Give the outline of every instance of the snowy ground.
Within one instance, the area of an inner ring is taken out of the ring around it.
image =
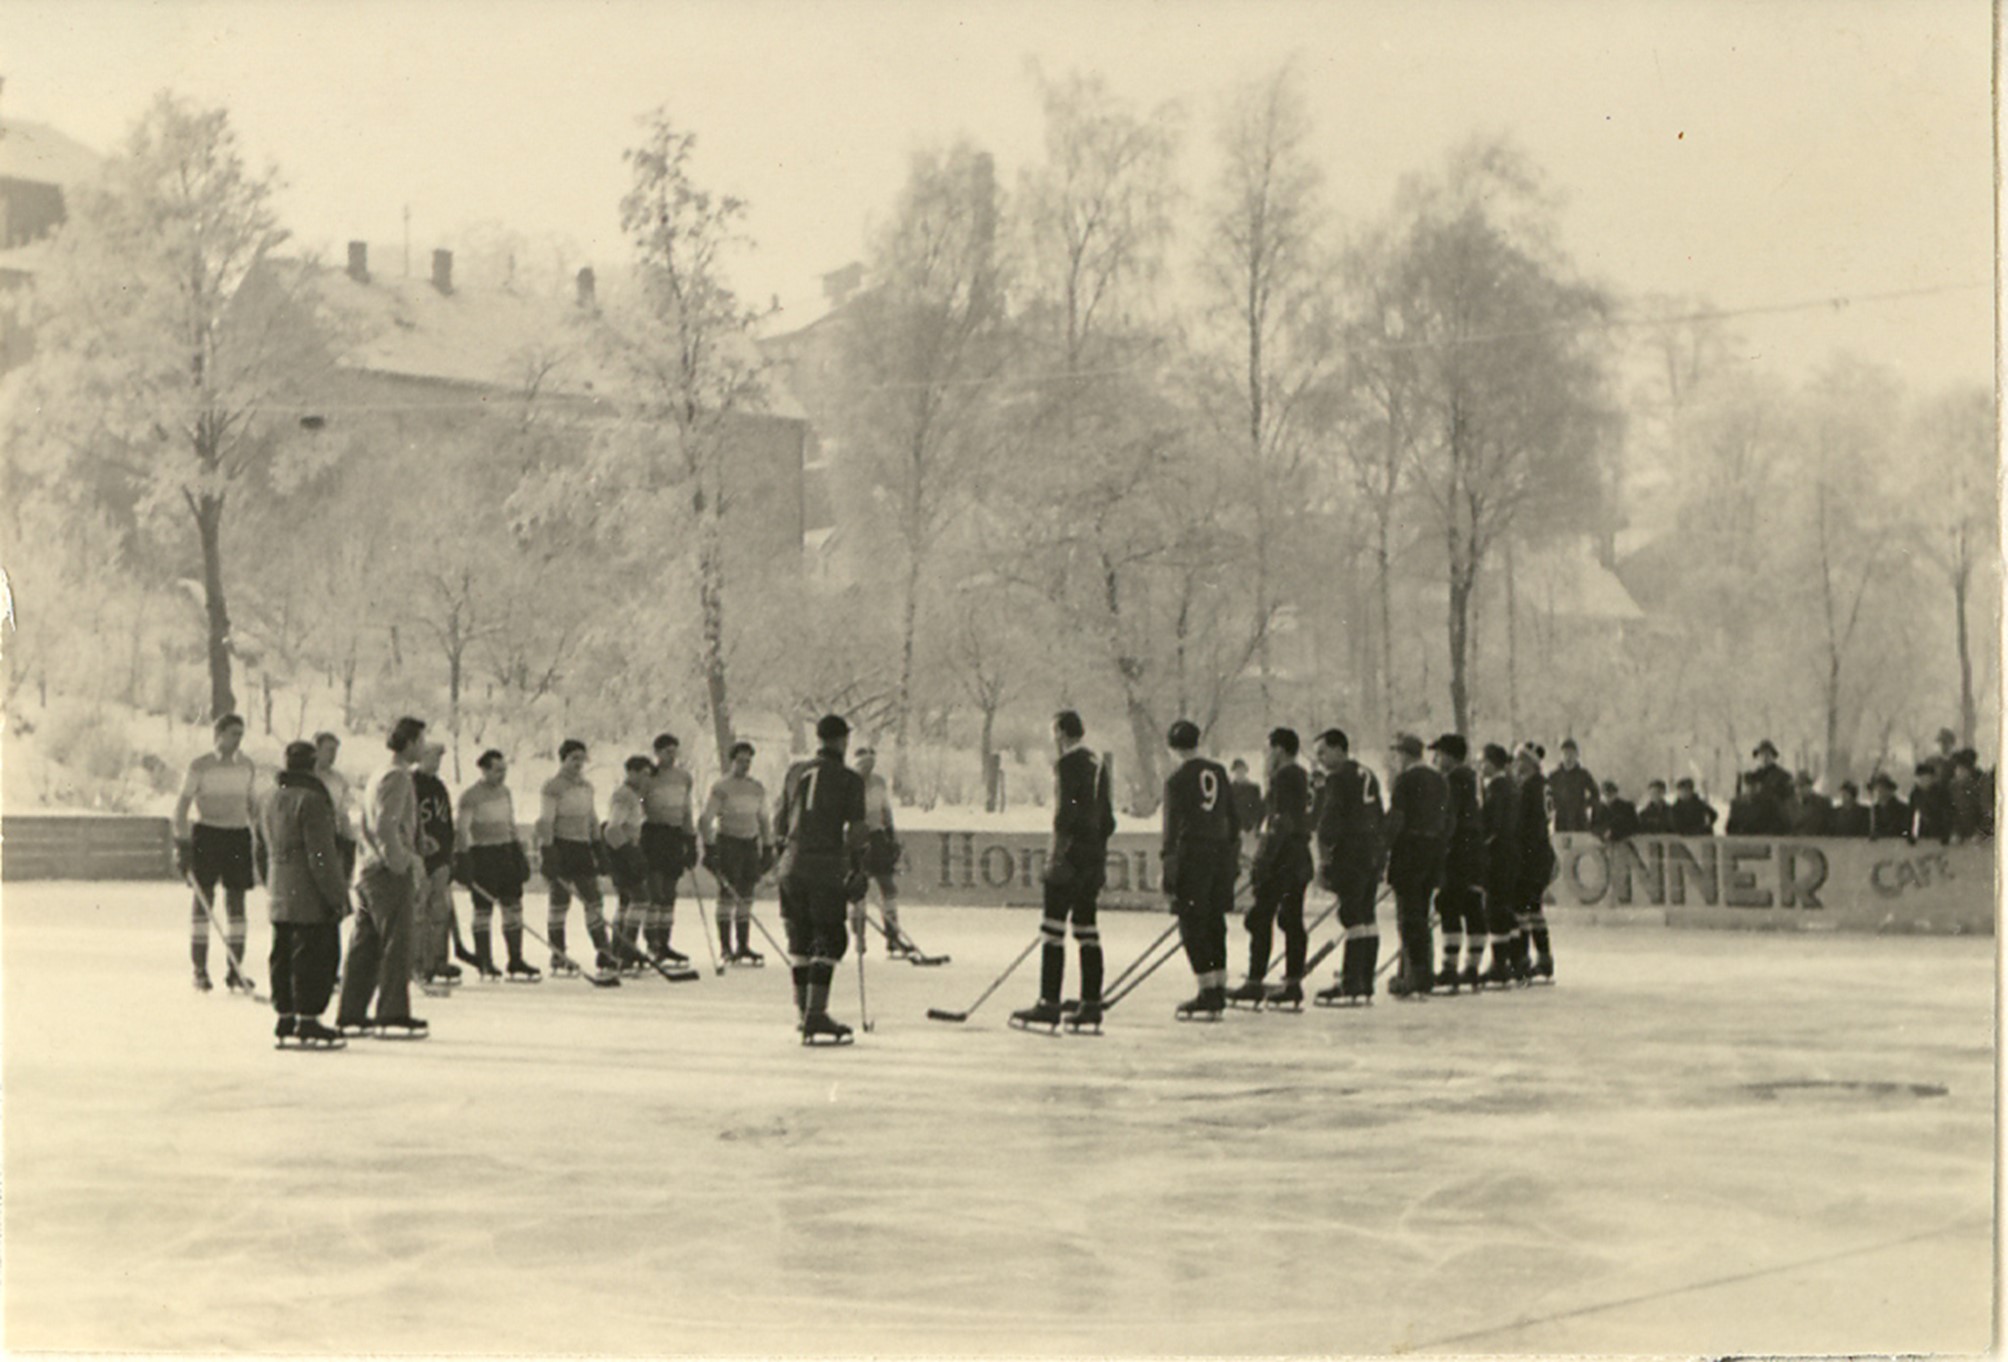
[[[1551,990],[1180,1026],[1168,1014],[1191,980],[1169,966],[1114,1015],[1103,1039],[1012,1033],[1004,1015],[1035,992],[1031,963],[963,1027],[924,1021],[928,1005],[963,1008],[1035,932],[1029,912],[908,909],[913,934],[955,963],[932,971],[870,959],[875,1033],[848,1050],[803,1052],[792,1040],[785,971],[740,972],[694,984],[475,986],[421,1005],[436,1031],[424,1044],[359,1041],[343,1054],[274,1053],[267,1010],[188,989],[180,896],[166,886],[9,884],[4,911],[6,1344],[14,1350],[515,1354],[1880,1352],[1983,1349],[1989,1342],[1994,1132],[1993,942],[1558,928],[1562,985]],[[1166,919],[1109,914],[1112,969],[1140,950]],[[857,1021],[856,970],[845,964],[836,1012]]]

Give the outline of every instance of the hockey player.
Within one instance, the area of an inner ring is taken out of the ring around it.
[[[392,761],[369,780],[364,796],[361,834],[360,907],[350,939],[336,1023],[345,1034],[373,1030],[380,1035],[419,1039],[429,1034],[426,1022],[411,1015],[409,1007],[413,903],[424,881],[423,862],[417,847],[418,827],[417,804],[411,774],[424,742],[425,722],[408,716],[398,719],[386,741]]]
[[[315,774],[316,744],[295,741],[285,748],[285,766],[263,811],[263,833],[268,852],[268,901],[273,930],[270,966],[278,1046],[341,1048],[340,1034],[319,1020],[331,997],[340,953],[339,924],[350,911],[347,880],[342,871],[332,802]]]
[[[1673,807],[1666,800],[1667,788],[1664,780],[1655,779],[1648,781],[1646,801],[1637,810],[1638,830],[1639,835],[1658,836],[1671,835],[1675,832]]]
[[[1436,987],[1455,995],[1461,986],[1478,987],[1479,959],[1489,934],[1485,905],[1485,833],[1481,817],[1478,775],[1467,762],[1468,744],[1460,734],[1443,734],[1429,746],[1437,770],[1443,775],[1447,790],[1449,830],[1443,880],[1435,897],[1444,939],[1443,967],[1435,981]],[[1462,957],[1468,948],[1468,965]]]
[[[624,763],[624,780],[610,793],[608,815],[601,834],[617,898],[616,932],[627,947],[619,952],[621,969],[636,972],[646,968],[639,940],[648,903],[648,866],[639,842],[645,819],[644,797],[654,776],[654,763],[647,756],[631,755]]]
[[[1344,943],[1337,985],[1320,991],[1315,999],[1322,1005],[1370,1004],[1374,993],[1379,947],[1375,894],[1384,863],[1382,794],[1376,776],[1350,758],[1347,734],[1334,727],[1321,734],[1313,752],[1325,773],[1314,824],[1321,884],[1337,896]]]
[[[1697,793],[1694,780],[1688,776],[1676,779],[1676,798],[1673,804],[1672,816],[1675,834],[1684,837],[1708,837],[1714,835],[1714,828],[1719,816],[1718,811]]]
[[[1165,783],[1163,808],[1162,881],[1171,909],[1178,919],[1181,941],[1198,983],[1198,995],[1174,1010],[1177,1020],[1217,1020],[1226,1006],[1226,916],[1232,909],[1239,858],[1240,827],[1227,772],[1218,763],[1199,755],[1200,730],[1191,721],[1180,719],[1170,726],[1166,740],[1175,766]]]
[[[549,900],[547,930],[552,953],[550,969],[553,974],[577,974],[578,967],[567,951],[566,921],[572,894],[579,896],[590,938],[596,948],[598,969],[603,972],[615,966],[598,883],[596,794],[583,772],[589,758],[586,743],[568,738],[559,747],[560,770],[542,786],[536,832],[540,853],[539,865],[548,885]]]
[[[172,814],[177,870],[184,881],[192,880],[196,895],[190,906],[190,940],[194,988],[207,992],[213,987],[207,968],[210,920],[218,905],[216,888],[222,885],[224,913],[219,916],[227,950],[226,987],[249,992],[255,985],[241,969],[246,943],[245,895],[255,882],[254,828],[257,812],[256,769],[251,759],[240,750],[246,726],[240,716],[226,713],[213,724],[214,749],[192,760]]]
[[[345,881],[353,879],[357,841],[352,809],[352,793],[346,776],[339,772],[335,764],[342,746],[339,737],[332,732],[324,731],[315,735],[314,742],[317,752],[315,774],[329,796],[335,812],[335,835]]]
[[[1070,1025],[1077,1029],[1101,1027],[1104,960],[1097,923],[1098,893],[1105,880],[1106,845],[1116,826],[1105,766],[1084,744],[1084,724],[1076,711],[1064,709],[1054,716],[1052,731],[1056,749],[1053,835],[1043,879],[1041,980],[1039,1002],[1013,1014],[1012,1025],[1058,1027],[1066,1017],[1061,1003],[1065,972],[1065,940],[1070,922],[1079,954],[1081,995]]]
[[[851,1028],[829,1017],[828,1002],[835,965],[845,956],[846,901],[861,902],[868,888],[861,862],[867,840],[863,780],[843,763],[850,729],[843,717],[828,714],[817,723],[818,753],[814,759],[793,765],[785,777],[773,830],[787,848],[780,864],[779,893],[803,1044],[850,1044]]]
[[[414,914],[414,976],[422,982],[451,985],[460,982],[461,972],[449,959],[451,900],[451,872],[455,835],[450,792],[437,774],[444,751],[443,743],[427,741],[412,777],[419,822],[418,846],[423,858],[424,880]]]
[[[1447,784],[1442,774],[1423,763],[1424,747],[1417,735],[1398,733],[1389,747],[1390,769],[1393,773],[1386,826],[1389,852],[1386,878],[1395,895],[1402,964],[1390,986],[1390,994],[1399,998],[1419,998],[1431,992],[1434,978],[1430,915],[1431,897],[1443,880],[1450,825]]]
[[[875,771],[875,750],[869,743],[858,746],[851,754],[853,768],[864,782],[868,835],[864,867],[872,883],[876,884],[881,895],[888,952],[894,958],[908,958],[913,952],[899,926],[897,875],[901,853],[895,827],[891,794],[887,780]],[[865,900],[859,900],[853,909],[855,930],[863,941]]]
[[[1517,980],[1516,959],[1523,953],[1518,911],[1521,898],[1521,873],[1519,789],[1512,773],[1513,759],[1502,745],[1493,742],[1483,748],[1483,798],[1481,814],[1485,852],[1487,927],[1492,953],[1490,965],[1473,984],[1507,988]],[[1472,963],[1475,968],[1478,958],[1474,950]]]
[[[1871,788],[1875,798],[1870,811],[1870,840],[1911,840],[1913,815],[1910,806],[1897,797],[1897,782],[1886,771],[1879,771],[1871,778]]]
[[[1268,785],[1257,827],[1260,833],[1250,872],[1254,903],[1244,922],[1249,935],[1248,973],[1245,983],[1228,996],[1231,1001],[1295,1008],[1303,1002],[1302,979],[1306,965],[1307,942],[1304,918],[1304,898],[1312,876],[1310,787],[1307,773],[1298,761],[1300,738],[1292,728],[1276,728],[1269,733]],[[1280,925],[1284,936],[1285,976],[1273,989],[1262,981],[1270,963],[1273,927]]]
[[[477,969],[485,980],[503,977],[494,964],[490,934],[491,914],[496,906],[502,908],[502,931],[508,957],[507,976],[511,981],[538,982],[541,973],[523,959],[522,891],[529,878],[528,858],[519,834],[507,781],[508,764],[503,752],[490,748],[476,762],[482,776],[461,795],[456,832],[455,877],[470,889],[474,902],[472,925]]]
[[[699,834],[704,844],[703,865],[715,876],[719,890],[715,914],[723,958],[732,963],[759,966],[765,958],[750,946],[751,909],[758,882],[773,864],[772,837],[763,784],[749,774],[756,751],[750,741],[736,741],[729,751],[730,771],[714,783],[699,819]]]
[[[1517,918],[1522,933],[1513,959],[1520,979],[1551,981],[1555,972],[1543,901],[1556,864],[1547,816],[1545,781],[1540,767],[1542,753],[1538,745],[1524,745],[1516,758],[1518,837],[1521,876]],[[1530,965],[1526,957],[1529,943],[1534,948],[1535,958]]]
[[[1553,827],[1556,832],[1583,832],[1591,830],[1599,808],[1599,787],[1591,773],[1579,764],[1579,749],[1573,737],[1566,737],[1561,745],[1559,763],[1547,780],[1548,796],[1553,804]]]
[[[644,818],[640,842],[648,870],[648,907],[645,928],[649,951],[658,961],[673,968],[689,967],[689,958],[671,945],[677,891],[682,875],[699,864],[693,812],[693,782],[689,772],[679,765],[680,741],[671,733],[662,733],[654,739],[655,768],[644,797]]]

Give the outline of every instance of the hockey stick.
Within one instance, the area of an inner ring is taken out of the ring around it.
[[[1103,991],[1105,996],[1120,992],[1125,981],[1147,960],[1151,958],[1178,929],[1178,924],[1175,920],[1171,925],[1142,952],[1112,979],[1105,984]]]
[[[549,939],[530,925],[526,916],[521,928],[551,952],[553,959],[572,965],[578,977],[598,988],[618,987],[620,981],[617,974],[604,974],[597,971],[586,971],[567,953],[556,948]]]
[[[950,963],[951,957],[945,954],[937,956],[929,955],[920,949],[903,927],[899,929],[896,936],[892,927],[871,914],[868,908],[866,914],[867,919],[886,939],[889,949],[894,948],[903,943],[908,952],[908,962],[917,966],[937,966]]]
[[[696,970],[686,967],[681,971],[675,970],[639,948],[617,930],[610,930],[609,935],[611,941],[631,959],[651,967],[668,982],[673,984],[695,981],[702,977]]]
[[[749,906],[749,918],[780,959],[792,962],[793,958],[788,948],[776,939],[757,915],[752,913]]]
[[[858,986],[860,1005],[860,1029],[867,1033],[875,1032],[875,1024],[870,1018],[867,1005],[865,971],[865,936],[862,922],[857,932],[858,942],[857,958],[858,972]]]
[[[724,975],[726,966],[720,960],[711,938],[710,914],[702,893],[701,886],[694,869],[689,871],[694,896],[697,902],[700,920],[699,925],[700,934],[706,945],[707,956],[715,975]]]
[[[192,873],[184,873],[184,881],[193,891],[208,923],[222,939],[233,973],[248,986],[242,989],[230,988],[231,993],[242,993],[254,1002],[267,1003],[271,1001],[269,997],[258,992],[245,971],[241,955],[232,945],[227,933],[216,917],[211,902],[194,878]]]
[[[1015,959],[983,992],[968,1008],[959,1012],[933,1008],[928,1009],[926,1015],[929,1020],[956,1023],[965,1022],[1043,942],[1042,934],[1035,937]]]
[[[1183,949],[1183,942],[1175,943],[1147,968],[1130,980],[1126,985],[1104,1000],[1103,1009],[1105,1013],[1132,993],[1155,972],[1170,960],[1180,954]]]

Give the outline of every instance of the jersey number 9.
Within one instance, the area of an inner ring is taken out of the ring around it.
[[[1199,774],[1199,781],[1202,809],[1207,812],[1213,811],[1217,805],[1220,793],[1218,777],[1211,769],[1203,769]]]

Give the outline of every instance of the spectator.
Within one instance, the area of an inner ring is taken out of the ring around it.
[[[1791,801],[1794,795],[1794,783],[1790,773],[1777,763],[1778,750],[1769,738],[1764,738],[1751,753],[1759,762],[1754,774],[1764,794],[1776,808],[1782,811]]]
[[[1951,786],[1941,778],[1941,763],[1934,759],[1916,764],[1914,785],[1910,802],[1913,818],[1912,841],[1950,843],[1953,832]]]
[[[1886,772],[1877,772],[1870,782],[1875,798],[1871,810],[1869,838],[1873,840],[1911,840],[1912,813],[1910,807],[1897,797],[1896,781]]]
[[[1667,787],[1663,780],[1655,779],[1648,782],[1646,802],[1638,809],[1638,832],[1643,835],[1671,835],[1675,832],[1674,813],[1673,807],[1666,800]]]
[[[1978,840],[1982,835],[1986,822],[1991,791],[1977,768],[1977,751],[1969,747],[1955,752],[1949,793],[1953,840],[1963,843]]]
[[[1740,783],[1740,790],[1732,803],[1725,830],[1729,836],[1768,837],[1787,835],[1790,830],[1785,805],[1775,797],[1775,778],[1769,777],[1761,767],[1745,773]]]
[[[1632,802],[1622,798],[1616,781],[1602,782],[1602,801],[1592,820],[1592,831],[1607,844],[1627,841],[1640,832],[1640,819],[1636,808]]]
[[[273,1005],[278,1015],[275,1034],[280,1045],[341,1048],[341,1036],[319,1020],[331,997],[340,954],[339,922],[351,910],[336,832],[338,824],[332,800],[316,775],[317,745],[295,741],[285,749],[285,767],[263,812],[264,837],[269,853],[268,899],[274,934],[270,957]]]
[[[1949,785],[1956,761],[1957,735],[1949,728],[1940,728],[1935,738],[1937,753],[1924,759],[1936,768],[1940,785]]]
[[[1718,811],[1696,792],[1694,780],[1689,777],[1679,777],[1676,782],[1676,796],[1672,811],[1674,834],[1685,837],[1701,837],[1712,836],[1719,817]]]
[[[1235,758],[1229,768],[1231,793],[1242,834],[1241,863],[1244,870],[1251,867],[1266,813],[1265,797],[1261,785],[1250,777],[1246,760]]]
[[[1840,785],[1838,802],[1833,808],[1829,822],[1828,835],[1843,838],[1866,838],[1870,835],[1871,809],[1859,800],[1859,788],[1851,781],[1845,781]]]
[[[1787,826],[1791,836],[1819,837],[1828,835],[1832,806],[1815,788],[1813,779],[1809,773],[1802,771],[1796,775],[1794,797],[1786,809]]]
[[[1560,750],[1560,763],[1547,779],[1548,793],[1553,813],[1553,832],[1575,832],[1592,831],[1599,804],[1598,787],[1591,773],[1578,762],[1578,745],[1572,737],[1563,739]]]

